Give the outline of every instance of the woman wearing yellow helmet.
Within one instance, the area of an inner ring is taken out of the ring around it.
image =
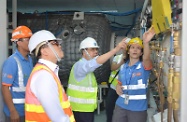
[[[127,51],[128,55],[127,56],[127,61],[121,66],[120,71],[118,76],[118,80],[121,85],[117,85],[117,87],[116,91],[119,96],[116,102],[116,106],[115,106],[113,118],[112,122],[122,122],[120,121],[127,122],[146,122],[147,116],[147,99],[146,95],[147,89],[147,82],[149,78],[150,70],[152,67],[152,62],[150,58],[150,55],[149,42],[155,34],[153,28],[145,33],[144,32],[143,39],[143,44],[141,39],[137,38],[137,37],[132,39],[128,42]]]

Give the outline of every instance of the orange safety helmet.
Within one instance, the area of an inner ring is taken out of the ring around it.
[[[17,41],[21,38],[28,38],[32,36],[32,32],[28,27],[24,26],[18,26],[12,33],[12,39],[11,40],[12,42]]]
[[[132,38],[128,43],[128,45],[137,44],[139,44],[143,49],[143,42],[140,38],[136,37],[137,38]]]

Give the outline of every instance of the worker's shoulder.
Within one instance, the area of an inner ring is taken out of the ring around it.
[[[55,80],[54,75],[48,71],[44,69],[41,69],[37,71],[33,74],[31,80],[32,78],[32,84],[41,84],[37,81],[45,81],[45,84],[53,84]]]
[[[11,55],[5,60],[3,65],[9,65],[13,66],[16,65],[16,61],[14,57],[15,57],[15,55]]]
[[[40,77],[46,79],[53,77],[53,74],[48,71],[45,69],[41,69],[39,70],[34,73],[34,77],[39,78]]]

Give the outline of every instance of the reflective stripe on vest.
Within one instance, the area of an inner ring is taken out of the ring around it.
[[[48,116],[45,112],[44,108],[43,107],[36,97],[33,94],[30,89],[30,85],[32,76],[38,71],[41,70],[45,70],[49,72],[54,78],[57,84],[59,96],[60,103],[62,108],[64,111],[64,113],[68,115],[70,120],[70,122],[75,122],[75,121],[72,110],[71,110],[70,106],[70,102],[69,102],[64,90],[59,79],[54,73],[53,71],[52,71],[46,66],[42,64],[36,64],[36,65],[33,70],[30,77],[26,88],[27,92],[26,93],[25,110],[26,115],[25,113],[26,122],[30,122],[35,121],[39,122],[39,121],[43,122],[43,121],[47,122],[51,121]]]
[[[25,104],[25,110],[31,112],[44,113],[45,111],[42,106],[37,105],[33,104]],[[61,102],[61,106],[65,108],[69,107],[70,105],[71,104],[67,101],[65,102],[63,102],[63,105]]]
[[[116,85],[110,84],[110,88],[114,89],[115,91],[116,89],[116,87],[117,83]]]
[[[96,102],[96,100],[94,99],[84,99],[72,97],[69,96],[69,100],[72,102],[74,102],[84,104],[95,104]]]
[[[23,98],[18,98],[20,99],[16,98],[18,99],[14,98],[12,100],[14,104],[20,104],[25,103],[25,99]]]
[[[86,92],[96,92],[98,90],[96,88],[90,87],[77,86],[75,85],[70,84],[69,83],[68,88],[79,91]]]
[[[97,83],[94,74],[92,73],[87,74],[85,78],[80,81],[77,81],[74,76],[74,66],[73,66],[71,71],[68,83],[67,93],[70,101],[71,106],[73,111],[88,112],[92,112],[96,109],[97,105],[97,92],[98,88],[97,87]]]
[[[109,75],[113,78],[115,77],[117,80],[118,78],[118,74],[116,77],[115,76],[118,70],[116,70],[115,74],[113,74]],[[114,72],[114,71],[113,70],[113,72]]]
[[[9,87],[10,90],[11,88],[13,92],[25,92],[24,79],[22,68],[21,64],[18,58],[16,57],[14,57],[15,60],[17,64],[18,68],[18,85],[20,86],[14,87],[16,86],[12,87]],[[13,98],[13,103],[16,104],[24,104],[25,100],[24,98]]]
[[[147,88],[147,85],[145,84],[140,84],[136,85],[125,85],[121,86],[123,87],[123,90],[132,90],[145,89]],[[143,79],[138,80],[141,81]]]
[[[129,96],[129,100],[142,100],[146,99],[146,95],[127,95]],[[125,94],[121,94],[123,95],[119,95],[121,96],[119,97],[126,98]]]

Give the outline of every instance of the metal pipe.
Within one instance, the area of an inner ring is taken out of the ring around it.
[[[179,106],[180,92],[179,93],[180,87],[180,72],[174,72],[173,87],[173,92],[172,97],[173,95],[173,103],[172,104],[173,108],[173,112],[174,122],[179,122],[178,114]]]
[[[163,93],[164,89],[163,91],[164,87],[164,85],[161,79],[162,70],[164,66],[164,62],[163,61],[165,53],[165,50],[160,50],[159,57],[158,56],[159,60],[159,68],[157,82],[158,91],[160,99],[160,108],[159,106],[161,113],[161,122],[163,122],[163,116],[164,108],[163,108],[165,100],[164,97]]]
[[[178,21],[176,24],[176,30],[177,30],[174,34],[174,55],[175,53],[174,68],[175,68],[174,71],[173,86],[173,92],[172,90],[173,100],[172,104],[173,108],[173,112],[174,122],[179,122],[178,111],[179,113],[179,108],[180,104],[179,106],[180,97],[180,93],[181,77],[180,79],[181,73],[180,74],[181,64],[181,51],[180,40],[179,42],[180,38],[180,33],[179,28],[180,30],[180,25]],[[178,1],[176,0],[176,4],[178,8]]]
[[[160,79],[161,75],[162,69],[161,67],[158,72],[157,84],[159,96],[160,98],[160,104],[159,108],[161,113],[161,122],[163,122],[163,105],[164,101],[163,96],[163,87],[161,83],[161,79],[160,81],[161,77]],[[162,65],[162,64],[161,63],[161,65]]]
[[[149,0],[145,0],[144,3],[141,14],[140,20],[142,20],[144,15],[149,2]]]
[[[180,36],[180,31],[175,31],[174,34],[174,54],[179,55],[181,55],[180,40],[179,42]]]
[[[167,119],[168,117],[167,122],[171,122],[172,118],[172,98],[173,100],[172,95],[173,83],[174,69],[173,70],[174,62],[174,55],[170,55],[169,60],[169,66],[168,81],[168,87],[167,85],[168,95],[167,99],[168,103],[168,115]]]
[[[181,57],[181,54],[180,41],[179,42],[180,38],[180,31],[176,31],[174,34],[174,43],[175,41],[174,48],[174,52],[175,56],[174,61],[174,71],[173,84],[173,88],[172,92],[173,100],[172,104],[173,108],[173,112],[174,122],[179,122],[178,112],[179,108],[180,94],[180,83],[181,85],[180,78],[180,73],[181,63],[180,65],[181,59],[180,61]]]

